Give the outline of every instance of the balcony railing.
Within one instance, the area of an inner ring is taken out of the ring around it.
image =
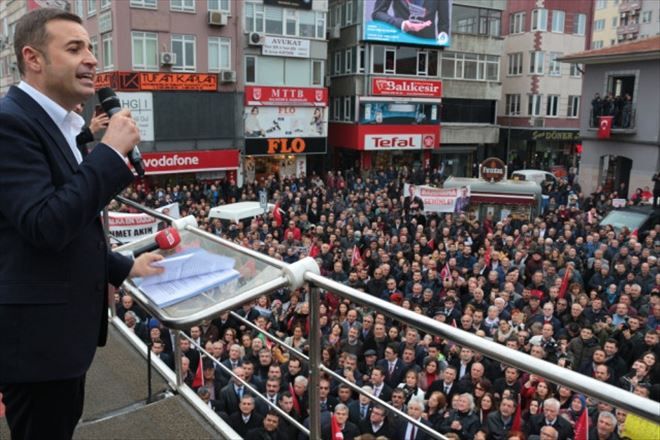
[[[641,2],[637,0],[633,1],[624,1],[620,3],[619,7],[619,11],[620,13],[633,11],[641,9]]]
[[[629,112],[621,111],[620,114],[609,115],[605,115],[599,112],[600,113],[594,117],[594,110],[592,109],[589,116],[589,128],[594,129],[598,129],[600,125],[599,116],[613,116],[612,130],[613,132],[628,133],[632,133],[636,132],[636,109],[634,105],[633,107]]]
[[[633,33],[639,33],[640,29],[640,24],[638,23],[632,23],[622,26],[617,27],[617,34],[620,35],[628,34]]]

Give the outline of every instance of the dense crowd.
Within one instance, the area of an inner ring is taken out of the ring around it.
[[[290,263],[309,255],[317,260],[323,275],[374,296],[515,349],[651,399],[658,401],[660,297],[660,227],[642,232],[599,227],[599,221],[611,208],[615,195],[601,191],[584,195],[573,174],[544,190],[550,201],[542,214],[532,220],[477,218],[471,213],[425,214],[417,201],[403,198],[403,183],[442,185],[443,169],[424,170],[401,167],[360,172],[350,170],[298,178],[270,177],[239,187],[232,181],[162,185],[137,185],[125,195],[152,208],[178,201],[182,215],[194,215],[202,229]],[[308,426],[308,371],[303,361],[263,335],[271,333],[304,353],[308,351],[310,338],[321,338],[323,364],[367,392],[363,396],[333,378],[324,376],[319,388],[324,438],[330,438],[330,413],[346,438],[424,439],[424,432],[368,398],[376,396],[452,439],[573,439],[578,421],[586,410],[591,439],[619,439],[625,426],[626,412],[481,355],[450,341],[419,332],[378,312],[342,299],[332,292],[322,292],[321,336],[309,335],[309,286],[293,291],[279,290],[235,311],[262,329],[258,332],[226,313],[191,329],[188,334],[219,361],[295,419]],[[241,435],[250,438],[295,438],[299,431],[225,372],[183,339],[182,377]],[[174,333],[147,316],[128,296],[118,297],[118,315],[152,346],[152,351],[172,367]],[[256,200],[263,188],[282,210],[282,217],[255,218],[235,225],[207,219],[211,206],[243,200]],[[200,361],[203,369],[203,384],[194,380]]]

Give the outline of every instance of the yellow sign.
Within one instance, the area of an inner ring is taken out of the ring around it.
[[[623,437],[627,437],[633,440],[641,440],[660,439],[660,425],[653,422],[630,413],[628,413],[624,426]]]

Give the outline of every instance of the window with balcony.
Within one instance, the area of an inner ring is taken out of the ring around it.
[[[159,66],[158,53],[158,37],[157,33],[143,32],[134,31],[131,35],[132,51],[132,66],[134,70],[158,70]]]
[[[505,109],[506,115],[512,116],[516,116],[520,115],[520,111],[521,95],[519,94],[506,94],[506,107]]]
[[[195,4],[194,0],[170,0],[170,10],[177,12],[195,12]]]
[[[565,17],[565,12],[560,10],[552,10],[552,26],[551,31],[557,33],[564,33]]]
[[[182,35],[172,34],[171,39],[171,49],[176,55],[176,62],[172,67],[172,71],[181,71],[194,72],[196,69],[196,37],[193,35]]]
[[[579,116],[579,112],[580,96],[569,96],[568,99],[567,117],[573,118],[577,118]]]
[[[509,54],[508,57],[508,75],[521,75],[523,72],[523,55],[522,51],[517,53]]]
[[[547,9],[535,9],[532,11],[531,30],[534,31],[546,31],[547,29],[548,12]]]
[[[501,32],[501,11],[482,8],[464,6],[460,5],[452,5],[452,31],[458,33],[482,35],[496,36],[500,36]]]
[[[227,70],[231,70],[231,39],[223,37],[208,37],[208,54],[209,72],[217,72]]]
[[[559,99],[559,95],[548,95],[547,97],[546,116],[554,117],[558,116]]]
[[[534,94],[528,94],[528,116],[540,116],[541,112],[541,105],[542,95]]]
[[[580,36],[585,35],[586,25],[586,14],[576,14],[575,18],[574,19],[574,26],[573,33]]]
[[[524,24],[525,26],[525,12],[518,12],[510,15],[510,26],[509,33],[512,34],[524,33],[525,29]]]
[[[530,54],[530,65],[529,74],[544,74],[544,52],[540,51],[531,51]]]

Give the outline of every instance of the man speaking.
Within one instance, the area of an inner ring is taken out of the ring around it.
[[[70,439],[83,410],[85,374],[92,361],[97,344],[104,345],[107,334],[108,281],[118,287],[127,276],[148,276],[162,271],[149,265],[162,257],[148,253],[132,260],[108,251],[99,215],[104,206],[134,179],[125,161],[126,156],[139,141],[139,130],[126,109],[112,117],[102,141],[88,154],[77,149],[76,138],[84,124],[82,118],[72,110],[93,95],[96,65],[89,36],[78,16],[56,9],[33,10],[16,22],[14,46],[22,81],[0,100],[0,345],[0,384],[12,439]]]

